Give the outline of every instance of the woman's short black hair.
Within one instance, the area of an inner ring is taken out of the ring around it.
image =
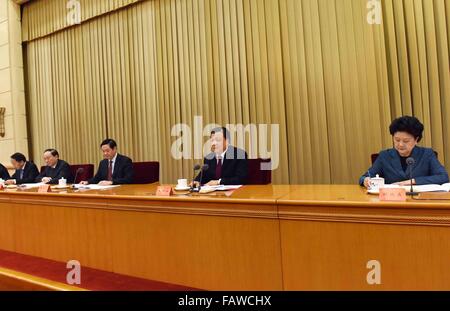
[[[422,123],[415,117],[411,116],[402,116],[392,121],[392,122],[389,128],[391,136],[398,132],[405,132],[413,136],[419,142],[422,138],[424,127]]]

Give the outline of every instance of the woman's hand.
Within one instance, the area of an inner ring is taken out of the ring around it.
[[[405,186],[410,186],[411,184],[411,180],[405,180],[403,181],[394,183],[394,185]],[[414,185],[416,184],[415,179],[412,179],[412,184]]]
[[[370,177],[366,177],[364,180],[364,186],[367,188],[371,187],[370,186]]]

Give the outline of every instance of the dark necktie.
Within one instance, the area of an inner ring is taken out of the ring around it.
[[[108,170],[108,174],[107,179],[108,181],[112,181],[112,176],[113,174],[112,169],[112,165],[113,161],[111,160],[109,160]]]
[[[220,179],[222,174],[222,159],[219,155],[216,167],[216,172],[215,170],[216,177],[215,175],[216,179],[216,180]]]

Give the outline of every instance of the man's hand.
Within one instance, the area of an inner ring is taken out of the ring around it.
[[[205,185],[209,186],[213,186],[220,185],[219,180],[212,180]]]
[[[83,185],[87,185],[90,183],[86,181],[82,181],[78,184]]]
[[[113,182],[111,181],[102,181],[98,184],[101,186],[108,186],[113,184]]]
[[[49,183],[49,182],[53,179],[49,177],[46,177],[42,178],[41,182],[45,184]]]
[[[197,188],[201,185],[200,184],[198,181],[194,181],[190,183],[190,187],[193,188]]]
[[[6,180],[5,183],[7,185],[15,185],[16,184],[16,180],[14,179],[9,179],[11,180]]]

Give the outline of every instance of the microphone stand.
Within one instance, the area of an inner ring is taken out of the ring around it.
[[[206,164],[204,164],[201,168],[200,176],[200,180],[199,185],[197,189],[193,189],[192,192],[200,192],[202,186],[203,172],[209,168],[210,167]]]
[[[201,168],[200,167],[198,164],[194,166],[193,171],[192,185],[189,190],[189,192],[194,192],[195,186],[195,179],[196,171]]]
[[[76,181],[79,174],[83,173],[84,170],[81,168],[79,168],[76,172],[75,177],[73,181],[72,187],[74,190],[76,182]]]
[[[415,195],[418,195],[418,192],[414,192],[413,185],[413,180],[412,175],[413,177],[412,171],[414,162],[409,164],[408,163],[409,169],[410,185],[410,190],[408,194],[409,195],[411,196],[412,199]]]
[[[200,176],[200,180],[198,188],[198,192],[200,192],[202,186],[202,182],[204,167],[202,167],[201,170]]]

